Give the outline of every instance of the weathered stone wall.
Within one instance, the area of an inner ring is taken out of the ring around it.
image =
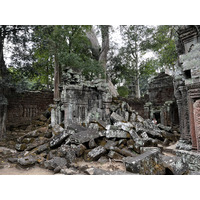
[[[144,108],[144,112],[145,118],[154,118],[158,121],[157,122],[162,124],[166,126],[169,126],[178,125],[179,121],[178,116],[178,111],[177,106],[174,95],[173,79],[174,78],[162,72],[155,77],[150,81],[148,90],[149,92],[149,101],[145,104]]]
[[[110,120],[110,112],[109,108],[112,101],[112,97],[109,91],[108,84],[102,79],[98,79],[91,81],[86,81],[79,71],[73,71],[71,67],[66,67],[63,71],[62,78],[62,82],[60,86],[61,94],[61,100],[53,105],[52,104],[51,117],[51,122],[52,126],[63,123],[66,129],[70,123],[74,123],[83,124],[87,124],[91,121],[101,120],[108,121]]]
[[[148,117],[145,117],[145,115],[144,106],[147,101],[147,99],[143,98],[138,99],[134,99],[130,98],[131,99],[123,98],[119,98],[122,100],[128,103],[130,107],[134,110],[141,116],[146,119],[148,119]]]
[[[47,109],[49,105],[53,103],[53,94],[54,93],[45,91],[46,92],[34,91],[28,91],[20,93],[16,92],[13,88],[7,94],[6,96],[8,101],[7,112],[7,127],[15,126],[13,127],[15,127],[23,125],[28,125],[31,121],[33,119]]]
[[[168,75],[163,72],[162,71],[159,75],[152,79],[149,85],[148,92],[149,90],[149,101],[155,106],[161,106],[167,101],[173,101],[174,99],[174,92],[173,83],[173,79],[172,77]]]
[[[179,56],[179,61],[176,68],[177,68],[175,75],[174,87],[175,89],[175,94],[177,101],[179,113],[180,123],[181,138],[177,147],[178,149],[191,150],[191,149],[198,150],[200,149],[199,132],[200,120],[199,115],[200,87],[200,58],[199,54],[200,50],[200,41],[199,36],[200,26],[180,26],[177,32],[179,35],[179,39],[177,45]]]

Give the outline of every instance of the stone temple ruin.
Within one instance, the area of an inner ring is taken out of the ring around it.
[[[51,122],[52,126],[63,123],[64,127],[68,127],[69,124],[74,123],[83,124],[87,124],[92,120],[96,121],[97,120],[109,121],[110,117],[110,113],[109,109],[112,101],[112,97],[108,91],[108,87],[104,80],[100,79],[95,80],[91,82],[92,81],[85,81],[82,76],[80,72],[73,71],[67,66],[63,72],[62,79],[62,83],[60,87],[61,97],[60,101],[53,105],[52,104],[51,118]]]
[[[177,155],[181,156],[190,164],[190,168],[194,170],[199,170],[200,162],[200,157],[199,153],[197,153],[200,149],[200,53],[200,36],[199,34],[200,30],[200,26],[181,26],[177,31],[179,38],[177,45],[179,56],[179,60],[175,77],[174,85],[175,91],[175,96],[177,100],[179,115],[181,137],[179,142],[177,146]]]
[[[159,123],[160,123],[165,126],[169,126],[172,127],[179,124],[178,117],[178,109],[174,95],[173,78],[173,77],[163,72],[160,73],[160,74],[155,77],[150,81],[148,91],[149,95],[149,99],[147,103],[144,106],[145,119],[151,119],[155,118],[158,124]]]
[[[0,149],[0,151],[8,152],[9,156],[8,161],[13,164],[23,168],[31,167],[35,165],[54,171],[55,173],[72,174],[147,174],[156,175],[175,174],[179,175],[193,172],[198,173],[200,169],[200,156],[199,152],[200,144],[200,124],[199,120],[200,106],[200,68],[198,67],[200,46],[199,39],[200,26],[184,26],[178,28],[179,40],[177,46],[179,53],[179,58],[178,69],[174,76],[174,81],[170,75],[162,73],[153,78],[149,86],[149,100],[145,105],[144,109],[145,118],[141,117],[127,102],[119,98],[112,97],[107,84],[105,80],[97,79],[93,81],[86,81],[79,71],[72,70],[69,66],[63,70],[62,80],[60,87],[61,98],[53,102],[48,110],[37,118],[37,127],[34,122],[31,118],[30,125],[26,128],[26,133],[18,137],[15,147],[16,151],[12,151],[8,149]],[[110,163],[112,170],[105,170],[95,167],[94,163]],[[172,127],[180,123],[180,127],[181,139],[179,133],[175,134]],[[178,140],[178,143],[175,150],[167,149],[167,145],[174,145]],[[162,126],[155,125],[151,120],[154,116]],[[116,163],[122,163],[123,171],[116,167]],[[8,104],[1,98],[1,107]],[[89,164],[81,165],[80,162],[93,163]]]

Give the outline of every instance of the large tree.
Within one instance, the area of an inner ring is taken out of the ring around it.
[[[13,47],[11,50],[15,50],[15,47],[20,46],[26,47],[26,42],[28,41],[29,29],[30,28],[29,26],[13,25],[0,25],[0,79],[4,80],[8,74],[7,71],[4,58],[4,49],[5,51],[4,45],[6,41],[7,45],[9,42],[12,43]]]
[[[90,41],[91,45],[92,54],[96,60],[100,63],[102,68],[103,68],[105,76],[105,80],[107,80],[107,81],[111,95],[116,97],[117,96],[119,95],[112,82],[108,74],[107,73],[107,68],[108,54],[110,47],[110,30],[111,26],[107,25],[99,25],[98,27],[101,34],[101,36],[102,44],[100,45],[98,40],[97,37],[97,33],[96,35],[93,25],[89,31],[87,31],[87,36]]]
[[[29,32],[29,27],[27,26],[7,25],[0,25],[0,97],[0,137],[6,136],[5,135],[6,129],[6,125],[7,105],[7,101],[5,92],[5,88],[8,84],[9,76],[8,71],[6,67],[5,60],[5,52],[5,43],[12,43],[13,47],[12,49],[13,51],[16,46],[26,46],[27,36]]]
[[[143,75],[149,71],[148,66],[151,66],[148,64],[149,60],[145,61],[143,56],[147,53],[148,49],[146,44],[145,41],[149,39],[152,35],[153,30],[152,28],[148,26],[138,25],[132,25],[126,26],[124,25],[120,27],[121,29],[121,33],[123,41],[123,45],[119,51],[119,53],[116,57],[114,61],[115,65],[119,70],[121,67],[121,72],[120,76],[123,77],[130,86],[132,86],[130,92],[134,92],[131,96],[137,97],[135,98],[140,98],[141,94],[140,93],[140,81],[141,75]]]
[[[178,57],[177,55],[176,46],[175,42],[177,38],[176,30],[176,26],[172,25],[160,25],[154,27],[154,31],[151,38],[150,39],[145,41],[145,42],[149,49],[151,49],[156,55],[156,59],[159,64],[159,70],[165,70],[167,69],[174,70],[174,67]]]

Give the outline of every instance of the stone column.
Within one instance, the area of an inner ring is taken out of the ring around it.
[[[188,105],[187,91],[185,86],[181,86],[180,89],[180,90],[182,94],[182,103],[181,112],[182,110],[181,116],[181,120],[180,122],[182,126],[181,129],[182,127],[182,132],[183,136],[182,138],[188,141],[191,139],[190,132],[189,114]]]
[[[56,125],[57,123],[57,122],[56,118],[57,120],[56,115],[56,105],[54,104],[52,104],[50,105],[51,109],[51,125],[52,127]]]
[[[197,148],[197,143],[195,129],[195,125],[194,110],[195,110],[194,106],[194,102],[192,98],[188,97],[188,101],[189,115],[190,128],[190,132],[192,144],[192,147],[195,151]]]
[[[200,144],[200,100],[198,100],[193,104],[194,112],[194,120],[195,134],[196,138],[195,136],[197,149],[199,152]]]
[[[150,119],[151,117],[151,113],[150,113],[152,105],[152,103],[151,102],[147,102],[144,106],[144,111],[145,119]]]

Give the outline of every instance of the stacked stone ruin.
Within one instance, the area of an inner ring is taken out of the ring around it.
[[[30,125],[29,130],[33,130],[18,138],[15,147],[16,151],[9,159],[10,163],[15,163],[20,167],[26,168],[36,165],[52,170],[56,173],[73,174],[158,174],[166,174],[168,170],[172,174],[188,174],[188,167],[186,163],[183,163],[182,159],[177,157],[170,157],[163,154],[161,146],[164,146],[165,140],[168,140],[174,143],[178,140],[179,136],[172,133],[172,131],[163,126],[162,129],[158,127],[149,120],[145,120],[125,102],[114,98],[110,106],[110,121],[108,122],[96,119],[97,120],[92,119],[88,124],[83,126],[77,123],[70,123],[66,128],[59,125],[50,126],[52,125],[47,123],[49,122],[48,115],[41,115],[37,120],[43,122],[43,125],[35,129],[35,126]],[[113,170],[105,171],[100,168],[90,167],[86,165],[82,167],[75,163],[83,160],[86,162],[112,163],[119,162],[125,166],[125,171]]]
[[[30,167],[37,164],[48,169],[67,174],[123,174],[166,174],[170,171],[171,174],[189,174],[187,163],[183,162],[182,158],[174,157],[170,157],[162,153],[163,147],[170,144],[174,144],[179,138],[179,134],[175,135],[170,127],[156,125],[149,119],[144,119],[124,101],[118,98],[114,98],[110,95],[107,84],[104,80],[85,81],[79,72],[75,72],[67,66],[64,70],[60,87],[61,93],[61,99],[51,106],[51,116],[46,114],[39,117],[37,121],[42,121],[41,127],[35,128],[35,125],[27,128],[32,131],[18,138],[15,148],[18,152],[9,159],[10,163],[15,163],[21,167]],[[84,169],[76,164],[77,160],[83,160],[86,162],[119,162],[123,163],[125,167],[125,171],[103,171],[99,169],[85,167]],[[50,118],[52,122],[48,125]]]

